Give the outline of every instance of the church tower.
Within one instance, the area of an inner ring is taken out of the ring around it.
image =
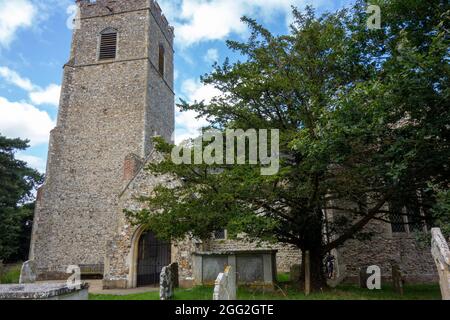
[[[56,129],[51,132],[46,181],[38,193],[30,254],[30,258],[35,260],[41,278],[54,279],[61,277],[68,278],[64,273],[68,265],[76,265],[102,275],[106,243],[112,239],[117,229],[118,196],[133,174],[152,149],[152,136],[159,135],[170,141],[174,130],[173,51],[174,32],[154,0],[76,0],[80,10],[80,27],[74,30],[70,58],[64,69],[61,98]]]

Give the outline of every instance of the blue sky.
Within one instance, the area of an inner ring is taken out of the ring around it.
[[[72,32],[67,26],[70,16],[70,6],[74,5],[75,0],[0,0],[0,133],[9,137],[18,137],[31,140],[31,148],[16,155],[28,164],[44,173],[47,155],[49,131],[55,126],[56,121],[63,65],[67,62]],[[291,4],[301,8],[310,3],[320,12],[337,9],[349,4],[351,0],[212,0],[160,0],[159,3],[168,19],[175,28],[176,39],[175,74],[175,85],[177,97],[190,101],[199,100],[208,100],[218,92],[213,88],[203,86],[199,80],[200,76],[211,71],[212,64],[216,61],[221,62],[228,56],[233,60],[240,58],[227,49],[225,43],[226,39],[244,40],[248,35],[248,29],[239,20],[241,16],[246,15],[257,19],[273,32],[279,34],[287,32],[290,19]],[[194,136],[205,122],[195,119],[195,113],[176,113],[176,141],[181,141],[187,137]]]

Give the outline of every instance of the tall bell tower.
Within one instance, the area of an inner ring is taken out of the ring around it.
[[[30,258],[35,260],[41,278],[54,279],[64,276],[67,265],[80,265],[102,274],[106,243],[112,238],[116,230],[117,200],[130,175],[124,174],[131,159],[144,160],[152,150],[152,138],[156,133],[170,141],[174,130],[173,49],[174,32],[154,0],[76,0],[80,10],[78,29],[74,30],[69,61],[65,64],[57,126],[51,133],[48,158],[46,181],[38,193],[30,254]]]

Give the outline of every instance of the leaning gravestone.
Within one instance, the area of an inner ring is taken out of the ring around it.
[[[440,285],[442,297],[443,300],[450,300],[450,251],[448,245],[439,228],[433,228],[431,232],[432,236],[431,247],[431,252],[436,264],[438,271],[440,281]]]
[[[36,282],[36,269],[35,264],[33,260],[30,260],[25,262],[22,266],[21,271],[19,282],[21,284],[31,284]]]
[[[236,292],[237,288],[236,283],[236,273],[234,273],[231,266],[226,266],[224,273],[220,273],[217,278],[215,284],[214,292],[213,296],[213,300],[236,300]]]
[[[160,300],[169,300],[173,298],[174,292],[174,286],[171,266],[165,266],[167,267],[163,267],[160,276]]]

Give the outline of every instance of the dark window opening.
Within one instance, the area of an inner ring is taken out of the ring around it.
[[[163,45],[161,44],[159,47],[159,72],[164,78],[165,68],[165,49]]]
[[[225,240],[226,238],[226,233],[225,229],[223,229],[221,230],[215,231],[214,234],[214,239],[219,240]]]
[[[117,32],[113,30],[108,30],[101,33],[100,47],[99,60],[114,59],[116,58],[117,50]]]
[[[394,203],[390,203],[389,207],[389,211],[390,211],[389,217],[391,224],[391,228],[393,233],[402,233],[407,232],[406,227],[403,210],[403,206],[399,204]]]

